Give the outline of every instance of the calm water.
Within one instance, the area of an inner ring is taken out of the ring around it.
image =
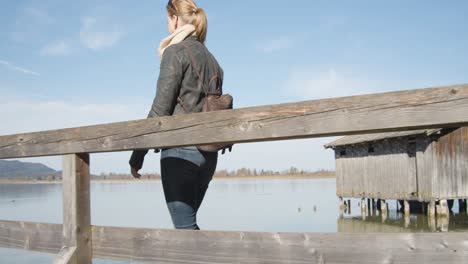
[[[450,222],[433,225],[423,215],[412,215],[409,222],[404,220],[401,214],[394,212],[396,203],[390,201],[389,206],[390,211],[384,223],[379,215],[369,215],[365,220],[361,220],[359,201],[352,200],[351,214],[345,214],[344,218],[340,219],[334,179],[309,179],[287,180],[216,180],[212,182],[198,216],[198,221],[201,229],[219,230],[283,232],[425,232],[445,230],[452,231],[468,231],[468,222],[466,214],[457,214],[450,218]],[[93,225],[158,228],[173,228],[165,203],[161,183],[157,182],[136,182],[101,183],[93,182],[91,188],[91,216]],[[62,184],[52,183],[50,184],[0,184],[0,220],[6,220],[55,223],[62,223]],[[54,256],[0,248],[0,263],[50,263]],[[94,263],[119,263],[117,262],[97,261]],[[457,202],[453,211],[458,212]]]

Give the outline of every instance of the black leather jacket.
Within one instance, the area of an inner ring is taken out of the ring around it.
[[[214,57],[202,43],[194,36],[190,36],[181,43],[175,44],[168,47],[163,54],[160,66],[160,73],[157,85],[156,95],[150,110],[148,114],[148,118],[153,118],[165,116],[176,115],[201,112],[203,105],[206,88],[210,91],[215,91],[217,84],[222,92],[223,75],[223,71]],[[143,166],[144,157],[149,150],[137,150],[132,153],[129,163],[132,167],[139,170]],[[219,83],[209,81],[217,74]],[[197,72],[199,73],[202,80],[200,82]],[[178,104],[178,97],[182,101]],[[196,64],[192,63],[192,57]]]

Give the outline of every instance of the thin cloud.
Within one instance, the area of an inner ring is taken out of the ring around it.
[[[24,74],[32,75],[36,76],[40,76],[40,74],[36,72],[25,68],[19,67],[13,64],[8,61],[2,60],[0,60],[0,64],[3,65],[8,68],[15,71],[20,72]]]
[[[291,49],[303,42],[308,38],[308,33],[303,33],[299,34],[294,34],[287,36],[278,37],[269,39],[267,39],[259,43],[256,47],[259,52],[267,54]]]
[[[60,56],[69,54],[71,52],[71,48],[69,44],[64,41],[59,41],[48,45],[41,49],[40,54],[43,56]]]
[[[91,49],[96,50],[112,46],[118,43],[121,38],[123,37],[124,33],[116,28],[103,30],[102,25],[98,23],[97,19],[92,17],[86,17],[82,19],[82,24],[80,32],[80,37],[81,41],[87,48]]]
[[[278,39],[267,41],[266,43],[257,46],[257,50],[258,50],[263,53],[271,53],[291,48],[295,42],[291,39],[287,38],[280,38],[282,39]]]
[[[29,6],[24,8],[20,11],[18,15],[15,19],[12,29],[9,33],[11,40],[18,42],[26,42],[28,43],[33,42],[37,43],[38,41],[43,39],[45,35],[44,32],[49,30],[51,24],[55,22],[54,18],[50,16],[46,10]]]
[[[26,7],[25,9],[24,7],[23,14],[24,16],[30,19],[34,19],[36,22],[40,22],[46,24],[52,23],[54,21],[52,17],[45,11],[37,8],[30,7]]]
[[[372,83],[369,79],[364,82],[356,78],[355,75],[348,71],[342,70],[341,71],[334,68],[330,68],[324,71],[319,71],[312,69],[297,69],[292,71],[287,81],[284,89],[286,93],[291,94],[291,93],[299,98],[308,100],[326,98],[346,96],[376,92],[377,92],[376,86],[372,87]]]

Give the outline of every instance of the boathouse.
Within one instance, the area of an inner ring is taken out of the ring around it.
[[[468,127],[447,129],[432,129],[347,136],[325,145],[325,148],[330,148],[335,151],[337,196],[351,198],[363,198],[413,200],[428,202],[453,199],[464,199],[468,197]]]

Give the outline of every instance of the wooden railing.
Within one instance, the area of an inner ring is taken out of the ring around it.
[[[233,110],[140,120],[93,126],[11,135],[0,137],[0,159],[63,155],[64,225],[10,222],[0,222],[0,246],[52,252],[60,251],[55,263],[91,263],[92,255],[123,260],[152,261],[160,263],[299,263],[396,263],[400,262],[423,263],[463,263],[468,259],[468,233],[414,234],[295,234],[232,232],[157,230],[102,227],[93,227],[90,220],[89,171],[89,153],[125,151],[137,149],[163,148],[198,145],[210,143],[237,143],[280,140],[431,128],[455,127],[468,125],[468,85],[452,86],[319,100],[239,109]]]

